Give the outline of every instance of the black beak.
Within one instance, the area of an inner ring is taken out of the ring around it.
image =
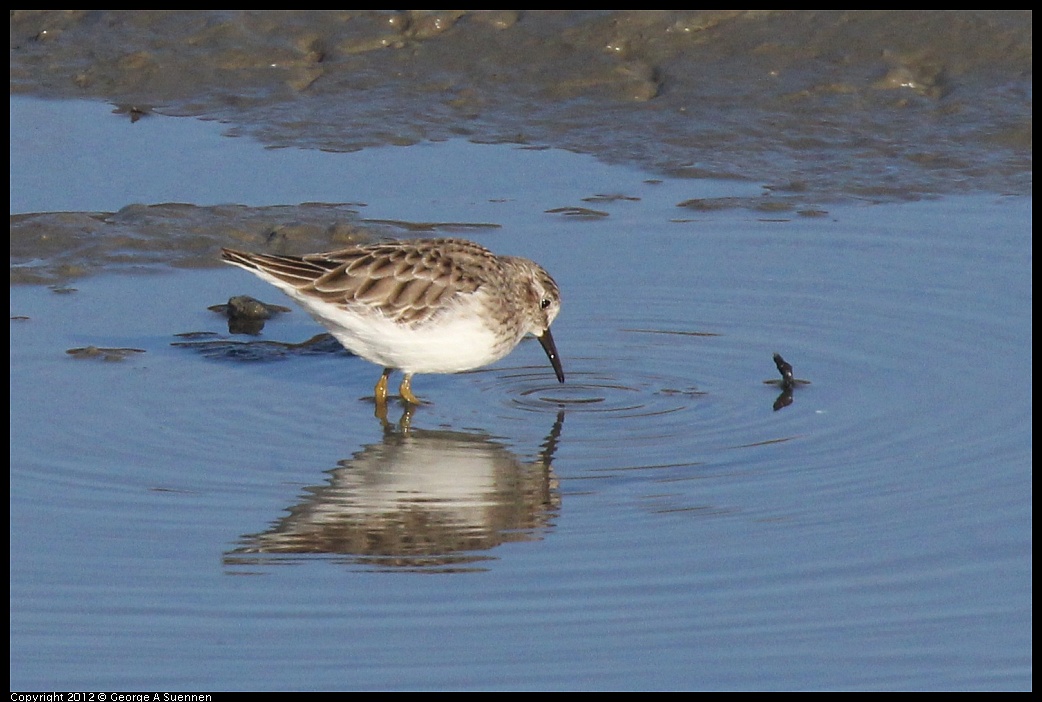
[[[549,328],[537,337],[548,357],[555,372],[556,376],[560,383],[564,383],[565,379],[560,360],[556,347]]]

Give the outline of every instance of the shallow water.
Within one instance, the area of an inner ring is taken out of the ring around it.
[[[499,224],[464,234],[499,252],[531,256],[556,276],[565,302],[554,331],[569,382],[559,386],[538,344],[530,341],[490,368],[454,376],[418,376],[412,388],[428,402],[403,422],[398,407],[385,423],[373,416],[372,387],[380,370],[335,348],[245,347],[215,342],[304,342],[323,330],[298,310],[270,321],[259,337],[230,335],[224,319],[206,308],[239,294],[289,304],[267,285],[232,268],[95,275],[56,285],[11,287],[11,689],[750,689],[1029,689],[1031,684],[1031,199],[985,195],[901,204],[842,206],[807,213],[676,207],[686,199],[749,195],[749,185],[670,179],[568,153],[450,142],[389,152],[330,155],[264,150],[245,139],[212,139],[210,161],[226,164],[208,183],[211,196],[151,193],[147,177],[121,185],[124,201],[275,202],[262,192],[246,195],[259,159],[292,182],[335,168],[370,218]],[[85,202],[24,205],[41,211],[110,209],[104,184],[84,171],[37,170],[28,188],[12,167],[12,213],[21,188],[43,194],[70,177],[89,189]],[[772,353],[778,352],[807,380],[781,408]],[[70,355],[68,349],[91,347],[141,349],[120,361]],[[585,206],[608,215],[577,217],[548,210]],[[197,129],[199,125],[165,118],[154,128]],[[183,155],[196,143],[179,131]],[[441,177],[414,177],[437,166]]]

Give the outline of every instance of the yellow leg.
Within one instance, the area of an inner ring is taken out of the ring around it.
[[[387,395],[388,377],[391,373],[393,369],[389,368],[385,368],[375,387],[374,393],[377,404],[386,403]]]
[[[387,406],[386,402],[387,394],[388,377],[393,370],[387,367],[383,372],[374,389],[375,409],[374,415],[382,421],[386,421],[387,411]]]
[[[410,404],[417,405],[421,404],[421,401],[411,392],[411,384],[412,374],[406,372],[399,389],[401,398]]]

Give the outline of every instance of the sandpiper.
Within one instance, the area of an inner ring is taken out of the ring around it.
[[[374,390],[378,405],[386,402],[388,377],[396,368],[405,374],[399,389],[401,398],[412,405],[420,403],[410,388],[414,373],[454,373],[482,367],[505,357],[529,332],[538,338],[560,382],[564,383],[564,371],[549,327],[560,311],[560,291],[554,280],[541,266],[525,258],[496,255],[477,243],[453,238],[394,241],[355,246],[337,251],[299,256],[270,255],[222,249],[222,258],[273,284],[304,308],[351,352],[385,368]]]

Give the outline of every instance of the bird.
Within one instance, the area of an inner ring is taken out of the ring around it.
[[[399,398],[412,405],[422,404],[410,388],[414,374],[455,373],[483,367],[508,355],[528,333],[537,337],[560,383],[566,382],[561,362],[550,328],[562,307],[559,286],[545,269],[527,258],[497,255],[477,243],[457,238],[393,240],[357,245],[335,251],[298,256],[252,253],[222,247],[222,259],[252,273],[283,291],[322,325],[350,352],[384,368],[373,392],[378,406],[386,402],[389,376],[397,369],[404,373],[399,389]]]

